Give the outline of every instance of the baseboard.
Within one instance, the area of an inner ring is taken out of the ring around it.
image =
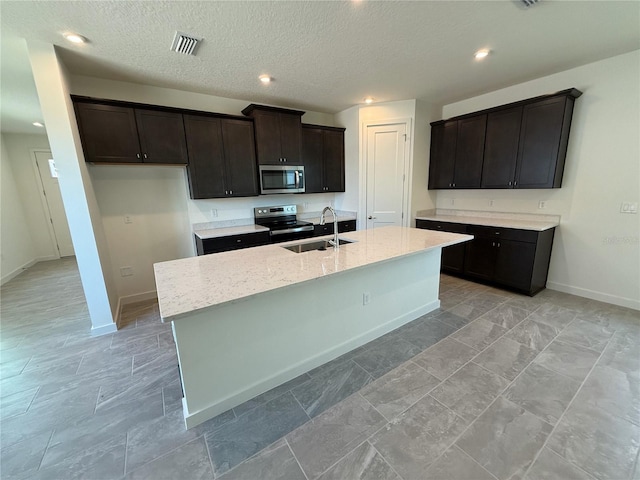
[[[92,327],[91,330],[91,336],[94,337],[104,335],[115,332],[117,331],[117,327],[115,323],[112,323],[98,327]]]
[[[150,291],[121,297],[119,297],[116,309],[116,325],[120,326],[120,321],[121,317],[122,309],[125,305],[127,305],[143,301],[157,298],[157,293],[154,289],[154,291]]]
[[[47,256],[43,257],[37,257],[27,262],[21,266],[15,269],[11,272],[1,277],[0,281],[0,285],[3,285],[17,276],[40,261],[44,261],[55,260],[59,258],[55,256]]]
[[[547,288],[561,292],[570,294],[598,301],[628,308],[636,310],[640,310],[640,300],[632,299],[604,293],[551,281],[547,281]]]
[[[183,397],[183,410],[186,429],[194,427],[223,412],[294,378],[306,372],[322,365],[334,359],[406,324],[440,307],[440,301],[436,300],[397,317],[386,323],[319,354],[290,366],[285,370],[278,372],[270,377],[263,380],[216,403],[194,412],[188,412],[186,401]]]

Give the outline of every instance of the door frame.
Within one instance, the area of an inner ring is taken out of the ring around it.
[[[51,216],[48,202],[44,193],[44,187],[38,167],[36,153],[49,153],[53,159],[52,150],[39,148],[37,149],[30,149],[31,162],[33,171],[34,174],[42,208],[42,212],[45,217],[45,222],[46,222],[50,240],[54,253],[53,259],[60,259],[61,257],[55,232],[51,219]]]
[[[409,117],[384,119],[376,121],[371,121],[361,122],[360,126],[359,145],[359,194],[357,218],[357,230],[367,229],[367,202],[368,150],[367,132],[369,127],[384,126],[399,124],[405,124],[405,129],[407,137],[405,143],[405,156],[404,173],[405,177],[403,193],[403,210],[402,227],[409,227],[411,222],[410,215],[412,188],[413,160],[413,139],[414,135],[413,126],[413,118]]]

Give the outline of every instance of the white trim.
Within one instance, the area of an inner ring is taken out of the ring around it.
[[[122,308],[127,305],[147,300],[157,299],[157,293],[154,289],[154,291],[150,291],[121,297],[118,298],[116,309],[116,325],[119,327],[122,312]]]
[[[403,172],[405,176],[405,182],[403,190],[403,213],[402,226],[409,227],[411,220],[411,201],[413,165],[413,144],[414,142],[413,117],[405,117],[401,118],[382,119],[377,121],[364,121],[360,122],[359,148],[359,201],[357,217],[357,230],[367,229],[367,157],[367,132],[369,127],[394,125],[397,124],[404,124],[407,137],[405,144],[405,155]]]
[[[105,335],[116,332],[117,331],[117,327],[115,323],[111,323],[109,324],[97,327],[92,326],[91,331],[91,336],[93,337]]]
[[[50,149],[30,149],[31,162],[41,203],[42,211],[46,222],[50,240],[54,253],[56,254],[55,259],[61,258],[56,236],[54,228],[51,219],[50,208],[44,192],[44,187],[37,163],[36,153],[48,153],[53,158],[52,153]]]
[[[640,310],[640,300],[623,297],[573,286],[551,281],[547,281],[547,288],[553,290],[578,296],[628,308],[636,310]]]
[[[29,268],[42,261],[56,260],[60,258],[55,256],[46,256],[42,257],[37,257],[27,262],[21,266],[16,268],[11,272],[3,276],[0,281],[0,285],[3,285],[17,276]]]

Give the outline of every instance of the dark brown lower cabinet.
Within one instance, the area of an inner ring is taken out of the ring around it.
[[[197,250],[197,255],[202,255],[258,246],[270,244],[270,236],[268,231],[260,232],[236,235],[203,239],[196,235],[195,237]]]
[[[539,231],[469,225],[421,220],[416,220],[416,227],[456,233],[466,233],[474,236],[473,240],[462,244],[443,248],[442,259],[442,271],[459,275],[466,278],[505,287],[525,293],[532,296],[545,289],[555,228]]]
[[[314,225],[314,231],[313,235],[314,237],[332,234],[334,233],[334,226],[333,222],[328,222],[324,225]],[[356,230],[356,220],[346,220],[338,222],[338,233],[342,233]]]

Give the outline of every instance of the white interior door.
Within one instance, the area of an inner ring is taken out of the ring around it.
[[[61,257],[70,256],[74,256],[74,251],[65,211],[60,192],[55,164],[52,158],[51,152],[39,151],[35,151],[35,158],[46,202],[47,210],[46,212],[49,216],[58,250]]]
[[[393,123],[382,125],[373,125],[367,126],[366,140],[367,144],[366,157],[367,176],[366,199],[366,228],[372,228],[389,225],[403,226],[403,210],[407,193],[405,182],[405,166],[407,123]]]

